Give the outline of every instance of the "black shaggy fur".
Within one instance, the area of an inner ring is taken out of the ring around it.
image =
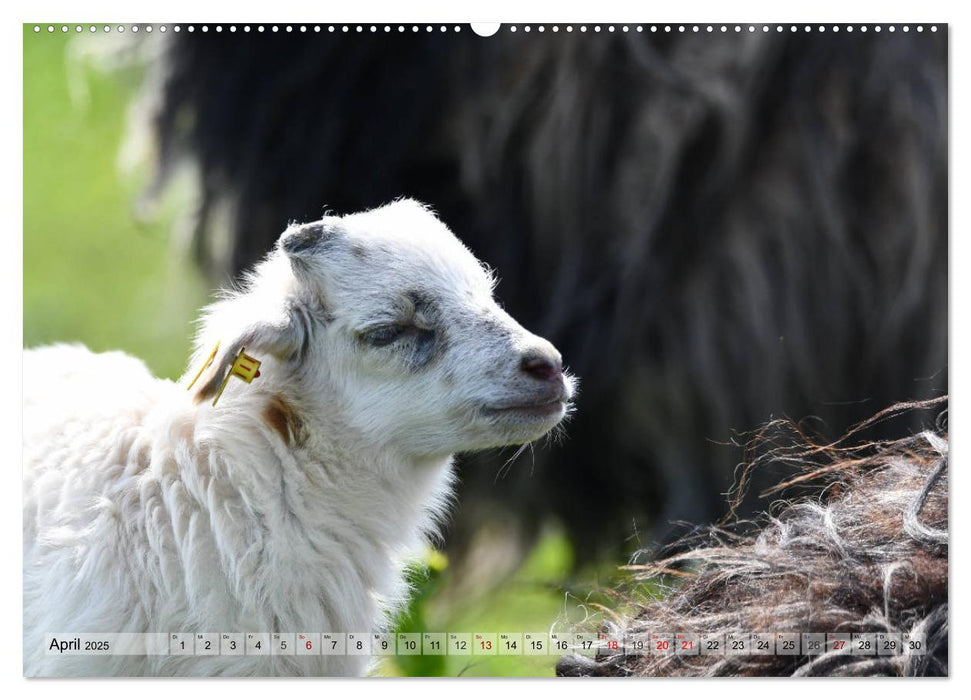
[[[559,675],[653,676],[826,675],[851,676],[946,676],[948,672],[948,441],[942,419],[936,428],[902,440],[849,446],[847,441],[826,445],[809,444],[787,423],[773,423],[759,439],[795,439],[790,445],[772,449],[770,458],[801,465],[801,474],[782,486],[808,481],[827,484],[822,494],[778,506],[753,535],[740,534],[737,529],[714,528],[704,543],[693,542],[680,554],[636,568],[644,579],[662,580],[664,572],[677,572],[688,581],[680,586],[661,583],[661,598],[635,603],[633,612],[609,620],[602,631],[621,636],[633,633],[857,632],[924,633],[927,643],[924,655],[865,656],[830,650],[821,655],[662,656],[617,654],[594,660],[578,656],[562,658],[557,667]],[[908,408],[898,406],[876,418]]]
[[[337,212],[359,211],[405,194],[430,203],[476,255],[499,270],[503,303],[526,327],[552,340],[583,385],[566,444],[537,447],[496,483],[505,454],[466,460],[449,544],[458,555],[485,521],[501,516],[527,545],[549,517],[565,523],[581,561],[642,531],[662,541],[670,521],[704,522],[719,514],[739,455],[723,445],[732,431],[782,416],[818,416],[831,439],[882,405],[943,394],[947,379],[947,30],[937,32],[697,34],[502,32],[489,39],[454,33],[181,33],[168,45],[154,123],[159,142],[159,185],[185,156],[199,165],[201,192],[195,238],[199,259],[215,280],[235,274],[264,254],[289,221],[317,219],[325,206]],[[216,221],[228,221],[228,246],[220,246]]]

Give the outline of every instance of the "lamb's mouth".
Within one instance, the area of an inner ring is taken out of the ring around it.
[[[487,416],[519,420],[547,420],[555,416],[560,416],[566,412],[567,401],[561,399],[555,399],[550,401],[530,402],[526,403],[495,406],[486,406],[483,411]]]

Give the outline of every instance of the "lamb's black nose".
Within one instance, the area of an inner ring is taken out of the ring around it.
[[[522,371],[537,379],[544,380],[549,380],[559,378],[562,374],[562,364],[560,359],[538,354],[527,354],[522,358],[521,365]]]

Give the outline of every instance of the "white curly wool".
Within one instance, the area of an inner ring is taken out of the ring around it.
[[[381,630],[408,595],[401,568],[432,535],[449,502],[454,452],[527,442],[543,436],[565,416],[574,387],[551,344],[527,332],[494,303],[491,275],[425,207],[407,199],[367,212],[291,227],[242,289],[207,308],[187,374],[177,383],[154,378],[140,361],[119,353],[94,354],[82,347],[59,345],[24,353],[24,673],[29,676],[110,675],[358,675],[367,671],[368,656],[74,656],[49,654],[43,642],[47,633],[186,632],[368,632]],[[261,361],[260,375],[250,385],[232,377],[215,407],[212,402],[241,348]],[[190,391],[186,388],[218,341],[220,352]]]

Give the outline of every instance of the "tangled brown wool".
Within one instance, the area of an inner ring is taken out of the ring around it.
[[[633,676],[947,676],[948,665],[948,442],[942,414],[937,427],[901,440],[846,447],[839,445],[782,447],[773,451],[775,459],[803,464],[800,475],[774,489],[823,480],[825,487],[816,496],[783,503],[750,535],[739,534],[739,528],[712,528],[704,544],[640,568],[639,577],[656,581],[673,571],[685,579],[684,585],[664,586],[661,598],[637,605],[632,617],[619,616],[603,626],[612,635],[636,633],[821,632],[882,632],[927,634],[926,656],[857,656],[831,651],[818,656],[627,656],[620,654],[594,660],[578,656],[563,658],[557,666],[558,675]],[[695,573],[686,575],[683,566],[690,565]],[[897,406],[874,420],[902,409]],[[773,431],[787,426],[773,423]]]

